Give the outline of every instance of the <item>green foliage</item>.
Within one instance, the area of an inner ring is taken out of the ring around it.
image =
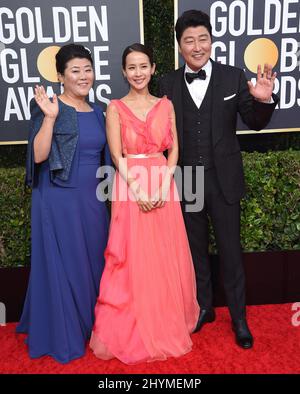
[[[279,152],[270,152],[266,154],[256,153],[243,153],[247,193],[241,204],[242,211],[241,216],[241,240],[244,251],[285,250],[300,249],[300,151],[283,151]],[[30,250],[30,191],[24,188],[24,178],[25,172],[23,167],[0,169],[0,266],[13,266],[24,265],[29,262]],[[211,252],[217,252],[212,231],[211,234]]]
[[[248,188],[247,196],[242,202],[242,231],[243,247],[249,251],[256,250],[300,249],[300,151],[286,151],[282,152],[270,152],[263,155],[256,153],[248,154],[244,154],[244,161],[246,169],[245,175]]]
[[[243,250],[249,252],[253,251],[278,250],[285,250],[300,249],[300,151],[293,151],[270,152],[262,154],[257,152],[251,153],[243,153],[243,157],[245,172],[245,178],[247,186],[247,192],[246,196],[241,203],[241,241]],[[214,238],[211,232],[211,251],[216,253],[216,247]]]
[[[25,190],[24,183],[25,170],[24,167],[19,167],[15,168],[0,168],[0,266],[4,267],[9,266],[15,266],[24,265],[29,262],[30,250],[30,192]]]
[[[173,0],[143,0],[144,10],[144,22],[145,44],[153,50],[154,58],[156,65],[156,71],[151,83],[151,90],[155,95],[157,92],[157,83],[159,76],[163,75],[168,72],[174,69],[174,9]]]

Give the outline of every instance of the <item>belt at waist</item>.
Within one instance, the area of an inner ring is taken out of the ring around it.
[[[158,153],[142,154],[125,154],[124,157],[129,158],[146,158],[159,157],[163,155],[163,153],[161,152],[156,152]]]

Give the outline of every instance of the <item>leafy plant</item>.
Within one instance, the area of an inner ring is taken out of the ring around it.
[[[24,167],[18,167],[16,168],[0,168],[0,266],[13,266],[24,265],[29,262],[30,254],[30,191],[26,190],[24,186],[24,181],[25,171]]]

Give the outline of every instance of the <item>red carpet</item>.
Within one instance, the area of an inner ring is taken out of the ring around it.
[[[277,305],[251,306],[247,308],[249,325],[255,338],[254,348],[250,350],[244,350],[237,347],[234,342],[233,334],[231,330],[229,314],[227,308],[217,308],[217,318],[215,322],[204,326],[201,332],[193,335],[194,348],[192,352],[178,359],[169,359],[163,362],[156,362],[131,366],[124,365],[117,360],[105,361],[97,360],[88,348],[85,357],[63,366],[49,357],[32,360],[28,357],[26,346],[24,342],[25,335],[15,334],[15,324],[9,324],[5,327],[0,327],[0,373],[69,374],[158,374],[175,374],[180,373],[215,374],[293,374],[300,373],[300,324],[296,327],[292,325],[292,317],[296,312],[292,310],[292,304]]]

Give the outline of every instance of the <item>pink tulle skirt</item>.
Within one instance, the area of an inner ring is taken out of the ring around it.
[[[112,217],[108,245],[105,253],[106,263],[100,286],[100,291],[95,310],[95,322],[90,342],[90,346],[97,357],[106,360],[115,357],[127,364],[158,360],[164,360],[168,357],[180,357],[193,349],[190,334],[196,325],[199,314],[199,308],[196,298],[196,290],[194,269],[175,183],[172,181],[169,198],[164,207],[155,209],[147,213],[140,211],[136,201],[114,201],[112,207]],[[165,163],[164,156],[157,158],[143,159],[143,164],[149,167],[154,164],[161,165]],[[127,186],[117,172],[114,187],[114,192],[126,189],[128,194]],[[130,165],[137,164],[137,160],[131,159]]]

